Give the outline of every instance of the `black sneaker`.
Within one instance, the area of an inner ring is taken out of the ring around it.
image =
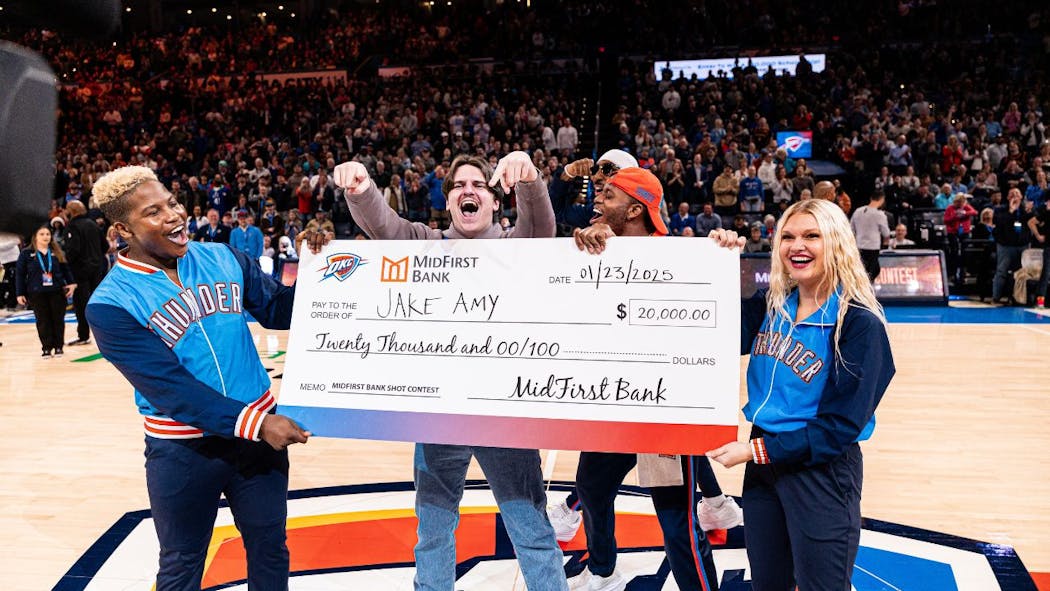
[[[63,350],[61,349],[56,349],[54,352],[53,357],[62,357],[63,355]]]
[[[67,345],[70,346],[75,346],[86,345],[91,343],[90,337],[85,339],[76,339],[68,342]]]
[[[51,358],[52,354],[50,350],[43,350],[41,357],[45,359]]]

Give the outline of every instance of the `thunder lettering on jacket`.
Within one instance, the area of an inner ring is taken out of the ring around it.
[[[177,296],[170,299],[149,316],[149,326],[169,348],[173,348],[184,335],[191,324],[205,317],[218,313],[242,314],[241,286],[237,283],[218,282],[213,284],[201,284],[192,289],[183,289]]]
[[[806,347],[805,343],[776,331],[758,332],[755,339],[752,352],[752,356],[763,356],[772,357],[789,368],[796,375],[807,384],[818,375],[824,366],[824,360],[816,353]]]

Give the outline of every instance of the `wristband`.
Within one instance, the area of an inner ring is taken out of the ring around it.
[[[749,444],[751,448],[754,463],[761,465],[769,464],[770,460],[765,445],[763,437],[750,440]]]

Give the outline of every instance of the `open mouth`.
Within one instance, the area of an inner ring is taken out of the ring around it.
[[[596,206],[593,209],[593,215],[591,219],[590,218],[590,223],[593,224],[597,222],[602,218],[604,214],[603,210],[600,207]]]
[[[477,218],[480,212],[480,204],[478,200],[473,197],[466,197],[461,199],[459,204],[460,210],[466,220],[471,220]]]
[[[186,245],[189,241],[189,238],[185,224],[181,224],[166,235],[167,239],[177,245],[182,246]]]
[[[789,258],[790,264],[793,269],[804,269],[812,263],[814,259],[812,257],[804,255],[794,255]]]

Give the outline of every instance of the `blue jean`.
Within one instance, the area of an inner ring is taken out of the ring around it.
[[[1022,256],[1025,246],[1011,246],[996,244],[996,270],[993,282],[993,300],[997,302],[1003,294],[1002,289],[1005,283],[1007,287],[1005,295],[1011,296],[1013,292],[1013,272],[1021,267]]]
[[[414,476],[416,491],[415,509],[419,520],[415,550],[416,572],[414,586],[416,590],[435,591],[450,591],[454,588],[456,573],[455,531],[459,521],[459,505],[463,495],[467,469],[472,456],[476,458],[488,481],[519,562],[526,585],[530,591],[567,591],[568,587],[563,570],[563,555],[546,514],[546,499],[538,450],[534,450],[431,444],[416,444],[414,459]]]
[[[744,213],[753,212],[762,212],[764,209],[764,203],[761,197],[756,199],[740,198],[740,211]]]
[[[275,451],[267,443],[217,437],[177,440],[160,439],[146,436],[146,477],[151,511],[160,544],[159,570],[156,591],[200,591],[207,550],[212,537],[220,494],[226,496],[237,527],[242,536],[247,556],[248,588],[254,591],[286,591],[288,587],[289,557],[286,542],[288,467],[287,451]]]
[[[858,444],[852,443],[842,454],[826,464],[811,466],[747,463],[743,487],[746,547],[752,574],[752,590],[757,591],[793,591],[797,588],[808,591],[850,591],[854,563],[858,550],[861,526],[860,503],[863,478],[862,454]]]

